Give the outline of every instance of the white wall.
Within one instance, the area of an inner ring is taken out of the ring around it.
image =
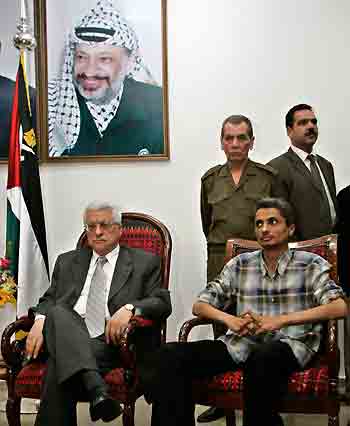
[[[317,144],[319,151],[333,162],[339,189],[350,183],[347,167],[349,123],[348,114],[350,75],[347,42],[350,38],[350,31],[347,21],[350,14],[350,1],[313,0],[305,1],[248,0],[237,2],[230,0],[168,0],[169,107],[171,160],[167,162],[72,164],[46,164],[41,167],[42,183],[47,222],[49,255],[51,266],[58,253],[73,248],[82,228],[81,211],[90,199],[111,199],[121,204],[125,210],[142,211],[156,216],[170,227],[174,242],[171,283],[174,312],[169,322],[169,338],[175,338],[181,322],[190,316],[192,301],[205,282],[205,241],[201,229],[199,211],[200,176],[210,167],[224,161],[219,142],[219,133],[222,121],[228,114],[243,113],[252,118],[256,134],[256,147],[252,154],[253,159],[264,162],[283,152],[289,146],[284,127],[284,116],[287,110],[296,103],[305,102],[314,105],[319,119],[320,136]],[[3,250],[6,203],[4,190],[0,195],[0,254]],[[6,165],[0,165],[0,187],[6,188]]]
[[[21,0],[1,0],[0,5],[0,39],[2,46],[1,45],[0,62],[0,74],[10,78],[14,78],[18,67],[18,50],[14,48],[13,38],[17,32],[17,27],[20,23],[21,7]],[[26,67],[28,80],[33,87],[35,86],[35,69],[34,54],[32,53],[26,56],[27,58]],[[34,21],[33,12],[33,1],[28,0],[27,17],[27,23],[31,32],[33,32]]]

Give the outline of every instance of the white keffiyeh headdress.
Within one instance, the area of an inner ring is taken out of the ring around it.
[[[49,83],[48,92],[49,153],[49,157],[60,156],[67,149],[73,148],[77,141],[80,130],[80,111],[73,81],[74,57],[76,46],[83,43],[91,47],[101,43],[108,46],[123,47],[129,50],[127,77],[133,77],[144,65],[139,53],[139,43],[136,33],[122,15],[113,6],[113,0],[98,0],[97,5],[81,18],[68,36],[65,45],[64,62],[59,78]],[[104,130],[117,111],[123,90],[123,85],[115,99],[105,105],[98,105],[86,102],[100,132]]]

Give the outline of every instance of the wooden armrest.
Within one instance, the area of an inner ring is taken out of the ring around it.
[[[213,324],[216,322],[215,321],[204,319],[200,319],[199,317],[195,317],[188,320],[181,326],[180,332],[179,330],[178,341],[181,342],[187,342],[188,340],[188,336],[192,329],[197,326],[202,325],[208,325]]]
[[[336,392],[337,385],[338,381],[338,377],[340,360],[340,355],[337,340],[337,320],[330,320],[327,322],[328,334],[326,342],[326,356],[328,367],[329,378],[330,392]]]
[[[12,368],[18,368],[22,365],[24,346],[24,339],[18,341],[15,337],[15,334],[20,331],[25,332],[29,332],[34,322],[34,319],[26,316],[15,321],[7,326],[4,331],[2,335],[1,344],[1,349],[4,360],[7,365]]]
[[[129,369],[134,369],[136,364],[135,358],[136,350],[134,336],[137,330],[143,329],[160,328],[159,322],[154,321],[140,316],[133,316],[130,321],[128,326],[125,332],[122,336],[120,340],[120,352],[121,362],[123,367]]]

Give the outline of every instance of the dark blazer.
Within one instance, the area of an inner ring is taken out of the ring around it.
[[[350,294],[350,268],[349,264],[350,254],[350,186],[347,186],[340,191],[337,196],[339,213],[337,226],[338,240],[338,270],[340,283],[349,298]]]
[[[334,229],[328,218],[321,213],[322,193],[320,189],[313,180],[308,169],[300,158],[290,148],[287,152],[278,157],[273,159],[268,164],[278,171],[278,178],[280,181],[283,198],[290,202],[294,210],[296,227],[296,237],[299,241],[314,238],[332,233]],[[330,192],[335,208],[337,209],[336,191],[333,167],[331,163],[321,156],[317,155],[317,160]]]
[[[129,78],[124,81],[124,88],[120,104],[116,114],[109,124],[101,137],[90,112],[83,97],[77,91],[77,96],[80,109],[80,116],[81,120],[79,137],[76,144],[72,149],[64,151],[62,155],[74,156],[79,155],[139,155],[142,153],[149,155],[160,154],[164,153],[163,128],[163,106],[162,89],[156,86],[143,83]]]
[[[8,158],[8,149],[10,133],[11,116],[13,99],[15,86],[15,82],[7,77],[0,76],[0,158]],[[35,127],[36,114],[35,109],[35,90],[30,87],[29,90],[31,102],[31,108],[33,119],[33,126]]]
[[[134,305],[139,314],[155,320],[163,320],[171,314],[171,304],[168,290],[160,288],[160,258],[142,250],[120,247],[120,250],[111,284],[108,302],[108,306],[111,316],[126,303],[130,303]],[[73,308],[79,297],[84,285],[89,267],[92,254],[91,249],[80,249],[61,254],[57,259],[51,281],[51,286],[40,299],[37,307],[32,311],[46,315],[51,307],[55,305],[62,305]]]

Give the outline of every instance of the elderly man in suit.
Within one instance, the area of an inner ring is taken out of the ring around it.
[[[327,160],[314,152],[314,146],[318,137],[318,130],[317,119],[311,106],[304,104],[299,104],[290,109],[286,116],[286,125],[287,133],[291,141],[291,146],[287,152],[271,160],[268,164],[278,171],[282,186],[282,197],[290,202],[295,212],[296,233],[295,235],[298,240],[305,240],[332,233],[336,222],[336,191],[334,175],[332,164]]]
[[[35,308],[35,322],[28,336],[26,350],[28,359],[37,358],[41,348],[48,354],[48,367],[43,388],[40,407],[36,420],[36,426],[76,425],[76,409],[77,395],[84,391],[90,402],[90,414],[93,421],[100,419],[106,422],[115,419],[122,411],[120,405],[109,397],[103,377],[105,373],[118,366],[118,342],[135,312],[156,320],[163,320],[172,312],[168,291],[160,288],[160,262],[159,258],[143,251],[119,246],[119,241],[122,233],[121,216],[116,207],[108,203],[90,203],[84,212],[84,221],[89,247],[75,250],[62,254],[57,259],[50,286]],[[141,336],[136,346],[147,339]]]

